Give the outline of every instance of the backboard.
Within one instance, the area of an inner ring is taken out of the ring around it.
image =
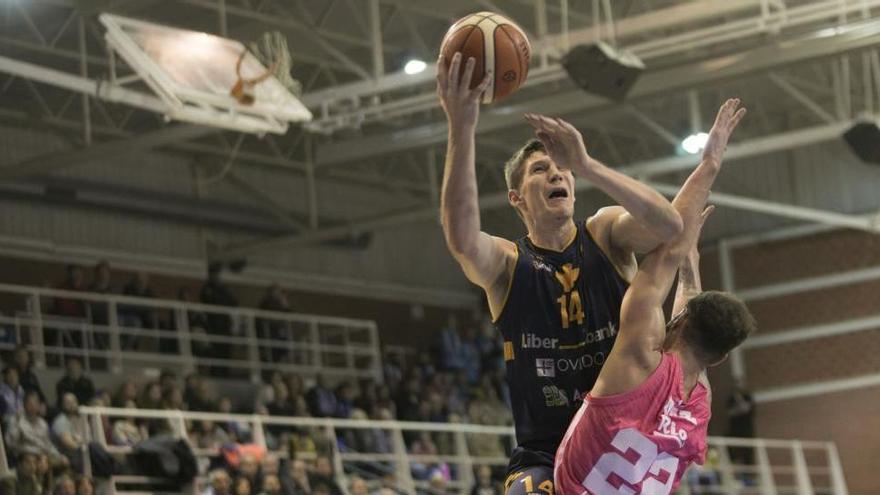
[[[237,41],[200,32],[180,29],[104,13],[100,15],[100,21],[107,28],[106,39],[108,44],[157,95],[167,107],[166,115],[173,119],[258,134],[270,132],[280,134],[286,133],[289,122],[311,121],[312,113],[272,75],[254,88],[255,102],[250,105],[241,104],[229,93],[238,80],[236,66],[246,47]],[[248,51],[241,62],[240,73],[243,78],[256,78],[268,70]]]

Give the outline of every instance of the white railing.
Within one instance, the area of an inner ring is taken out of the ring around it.
[[[39,288],[0,283],[0,306],[13,314],[0,317],[0,325],[13,333],[14,341],[0,342],[0,349],[9,349],[18,344],[26,344],[32,352],[38,369],[47,363],[61,365],[64,356],[79,356],[87,367],[94,362],[103,362],[113,373],[130,372],[148,366],[182,367],[187,372],[202,367],[217,368],[232,376],[247,376],[256,381],[262,372],[275,371],[354,378],[381,378],[381,360],[377,328],[373,321],[217,306],[176,301]],[[83,318],[52,315],[53,303],[60,299],[72,300],[84,308]]]
[[[392,474],[402,493],[412,494],[427,488],[429,482],[423,479],[426,471],[446,468],[452,479],[445,484],[447,493],[469,494],[474,481],[474,466],[487,465],[503,470],[515,441],[513,429],[509,427],[464,424],[277,417],[258,415],[231,415],[210,413],[83,407],[79,410],[90,419],[93,439],[106,445],[102,417],[165,420],[175,436],[188,439],[188,425],[196,421],[246,424],[253,433],[253,442],[263,446],[280,430],[297,429],[308,432],[319,444],[323,438],[327,455],[333,460],[339,486],[347,490],[349,476],[355,473],[374,482],[383,475]],[[709,437],[710,461],[702,468],[694,467],[686,476],[679,490],[681,494],[715,493],[746,494],[849,495],[835,445],[831,442],[817,442]],[[414,453],[413,448],[420,436],[428,434],[437,445],[436,454]],[[384,438],[383,448],[357,449],[348,443],[359,436],[363,438]],[[731,452],[736,456],[750,458],[751,462],[731,461]],[[195,450],[198,457],[217,454],[210,450]],[[110,452],[126,452],[130,448],[109,446]]]

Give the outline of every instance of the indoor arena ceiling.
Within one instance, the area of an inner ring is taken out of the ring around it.
[[[678,151],[682,137],[710,126],[716,107],[726,96],[741,96],[751,112],[729,149],[730,173],[719,185],[714,201],[730,216],[711,233],[716,237],[805,222],[874,230],[873,211],[880,207],[876,194],[839,204],[828,194],[808,194],[804,182],[823,187],[822,169],[799,170],[797,149],[828,145],[828,169],[856,163],[839,138],[858,116],[874,115],[880,102],[880,61],[876,47],[880,32],[880,0],[610,0],[233,0],[0,0],[0,117],[7,123],[51,128],[67,137],[73,150],[19,161],[0,159],[0,178],[6,183],[48,176],[93,160],[109,160],[134,150],[158,149],[223,165],[234,155],[235,168],[258,167],[279,174],[300,176],[311,188],[322,182],[352,185],[377,196],[406,198],[406,202],[386,201],[387,208],[347,223],[323,224],[315,200],[299,211],[279,197],[264,197],[251,185],[248,195],[283,227],[269,236],[221,248],[231,253],[327,241],[353,233],[436,220],[438,189],[446,138],[445,119],[436,101],[433,64],[441,38],[453,20],[476,10],[494,10],[519,22],[532,40],[533,54],[529,83],[508,101],[483,108],[478,137],[478,169],[485,223],[502,232],[515,229],[513,215],[491,215],[507,203],[500,164],[531,134],[521,117],[527,111],[563,116],[583,131],[592,154],[670,194],[696,159]],[[106,12],[225,36],[247,42],[273,29],[287,35],[294,62],[293,75],[303,84],[303,99],[316,117],[307,127],[292,126],[285,135],[250,136],[166,121],[162,115],[93,97],[83,103],[81,94],[52,81],[56,70],[86,82],[106,84],[110,63],[97,13]],[[640,56],[647,68],[624,103],[614,103],[575,88],[557,62],[571,45],[612,38],[618,45]],[[412,57],[428,61],[427,71],[411,76],[402,73],[403,64]],[[866,182],[861,169],[835,182],[846,195],[848,181]],[[585,190],[583,204],[603,204],[601,197]],[[233,173],[225,177],[247,192],[249,183]]]

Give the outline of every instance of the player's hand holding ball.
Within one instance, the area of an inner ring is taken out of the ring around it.
[[[489,103],[503,99],[513,93],[525,82],[528,72],[531,50],[529,42],[523,31],[515,23],[500,15],[489,12],[482,12],[466,16],[452,25],[443,39],[438,64],[438,93],[443,108],[450,122],[457,125],[475,125],[479,112],[479,103]]]

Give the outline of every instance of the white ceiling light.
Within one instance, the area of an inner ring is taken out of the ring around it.
[[[417,74],[423,72],[427,66],[425,62],[421,60],[416,59],[412,59],[407,62],[404,68],[404,72],[409,75]]]
[[[689,136],[683,140],[681,146],[684,151],[690,154],[695,154],[704,149],[709,137],[708,133],[700,132]]]

